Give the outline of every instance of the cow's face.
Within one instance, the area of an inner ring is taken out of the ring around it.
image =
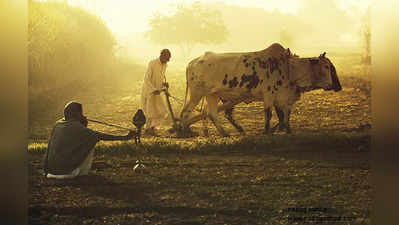
[[[342,88],[339,81],[338,77],[336,73],[336,70],[334,66],[331,62],[325,55],[327,53],[323,53],[317,58],[310,59],[313,69],[313,84],[314,88],[321,88],[325,90],[329,90],[340,91]]]

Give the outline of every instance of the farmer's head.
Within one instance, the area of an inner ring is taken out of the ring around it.
[[[171,56],[171,54],[169,50],[167,49],[163,49],[160,53],[160,58],[159,56],[161,63],[165,64],[166,63],[170,60]]]
[[[75,119],[80,120],[83,116],[82,104],[81,104],[77,102],[72,101],[68,103],[65,106],[64,110],[64,114],[65,120],[70,120]]]

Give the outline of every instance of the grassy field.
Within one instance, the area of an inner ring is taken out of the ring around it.
[[[97,144],[92,173],[88,176],[66,181],[48,180],[41,177],[42,161],[48,135],[55,118],[51,116],[31,126],[31,140],[28,147],[29,159],[29,224],[263,224],[370,224],[374,190],[371,184],[370,155],[371,116],[370,77],[346,76],[341,78],[342,92],[313,91],[304,95],[292,111],[291,124],[293,134],[289,135],[278,133],[272,136],[263,136],[263,115],[261,103],[242,104],[238,106],[234,116],[247,132],[247,136],[240,136],[220,113],[223,124],[232,136],[222,139],[211,124],[209,137],[198,136],[181,140],[166,132],[167,126],[160,131],[159,137],[142,137],[142,145],[137,146],[132,142],[101,142]],[[123,86],[112,85],[88,89],[86,93],[74,98],[83,103],[85,113],[90,118],[132,127],[131,119],[138,108],[141,83],[136,82]],[[171,71],[168,77],[171,88],[171,94],[180,100],[184,99],[185,79],[179,71]],[[134,173],[133,168],[138,158],[147,166],[147,174]],[[88,125],[94,129],[115,134],[123,134],[119,130],[95,124]],[[176,100],[172,100],[175,112],[180,112],[181,105]],[[202,134],[202,123],[194,124],[194,131]],[[272,124],[277,122],[274,115]]]

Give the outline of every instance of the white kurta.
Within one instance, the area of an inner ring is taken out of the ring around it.
[[[163,93],[156,95],[152,94],[153,91],[162,89],[164,80],[165,82],[165,73],[167,64],[162,64],[159,58],[158,58],[149,62],[146,73],[144,79],[142,90],[141,99],[141,106],[147,118],[146,127],[147,128],[159,126],[168,116],[168,112],[166,106],[164,102],[164,97]]]

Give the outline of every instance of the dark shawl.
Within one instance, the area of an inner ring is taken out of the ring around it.
[[[83,126],[79,121],[73,120],[66,121],[64,118],[58,121],[57,121],[52,131],[48,146],[44,166],[45,174],[50,173],[56,175],[63,175],[71,173],[75,169],[83,162],[99,140],[99,133]]]

